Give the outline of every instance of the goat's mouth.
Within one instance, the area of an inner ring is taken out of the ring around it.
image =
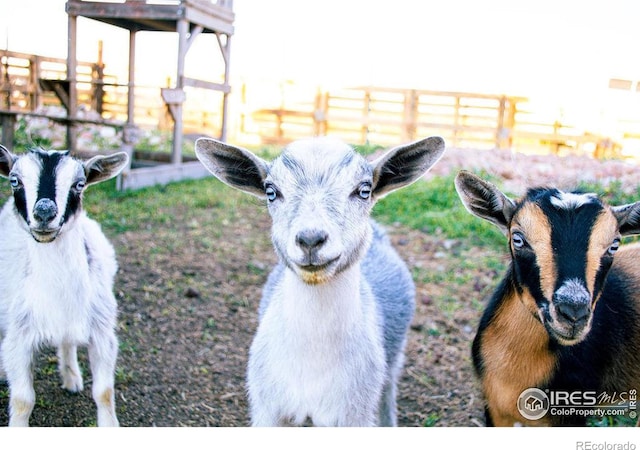
[[[305,283],[310,284],[320,284],[329,280],[335,272],[335,268],[339,259],[339,257],[321,263],[319,262],[296,264],[300,276]]]
[[[577,344],[584,340],[590,329],[590,320],[579,324],[572,323],[556,320],[545,320],[544,323],[546,329],[550,336],[562,345],[569,346]]]
[[[58,228],[52,229],[42,228],[38,229],[32,228],[30,232],[32,236],[37,242],[42,243],[49,243],[56,239],[59,233],[60,229]]]

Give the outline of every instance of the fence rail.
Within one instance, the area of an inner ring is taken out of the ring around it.
[[[428,135],[441,134],[450,146],[465,148],[486,148],[551,151],[557,153],[566,149],[598,156],[617,156],[620,146],[613,139],[553,120],[542,121],[526,109],[527,98],[503,95],[390,88],[362,87],[310,93],[307,99],[280,103],[276,108],[248,109],[246,89],[243,85],[237,106],[240,110],[240,133],[256,133],[262,142],[281,145],[298,138],[313,135],[337,134],[349,142],[391,145]],[[13,119],[18,113],[37,114],[44,106],[64,105],[65,94],[68,90],[66,60],[3,50],[0,54],[0,115]],[[107,73],[99,52],[97,62],[77,62],[78,101],[82,109],[97,113],[86,121],[109,124],[124,123],[127,118],[127,98],[129,87],[127,83],[119,83],[116,76]],[[159,87],[135,86],[134,124],[144,128],[171,130],[172,120],[162,99]],[[193,104],[187,91],[187,101],[184,106],[184,132],[218,135],[221,113],[206,106],[218,104],[217,99]],[[251,121],[251,131],[247,132],[244,125]],[[3,120],[3,141],[7,123]],[[202,100],[199,91],[193,98]]]
[[[46,116],[45,107],[58,106],[65,107],[65,101],[68,94],[67,60],[9,51],[1,51],[0,56],[0,111],[6,116],[14,116],[20,114]],[[107,73],[99,55],[96,62],[79,61],[77,67],[77,77],[78,103],[87,117],[86,121],[113,125],[127,121],[127,98],[129,87],[128,83],[119,83],[115,75]],[[135,86],[136,99],[134,113],[134,121],[138,126],[164,130],[171,130],[172,120],[161,97],[161,87]],[[212,111],[197,107],[191,107],[187,99],[183,121],[185,133],[196,133],[206,129],[209,134],[215,135],[220,129],[220,111]],[[53,115],[51,119],[61,121],[60,117]],[[213,99],[210,104],[218,104]]]
[[[407,89],[396,89],[369,87],[361,87],[336,91],[317,93],[314,102],[255,111],[252,116],[264,143],[282,144],[303,136],[314,135],[338,134],[350,141],[361,143],[371,142],[382,145],[393,145],[399,142],[414,140],[422,136],[437,134],[445,138],[450,146],[463,148],[542,148],[557,153],[565,148],[581,152],[592,153],[596,156],[612,156],[620,147],[608,137],[583,131],[571,126],[554,121],[547,123],[537,122],[520,106],[527,102],[527,98],[501,95]]]

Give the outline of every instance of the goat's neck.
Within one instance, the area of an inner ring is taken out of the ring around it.
[[[338,274],[330,281],[322,284],[312,285],[305,283],[290,269],[285,270],[282,288],[284,310],[297,320],[307,317],[312,321],[325,320],[336,320],[342,323],[352,320],[360,315],[363,307],[360,264],[357,263]]]
[[[79,255],[86,256],[86,251],[84,237],[81,229],[75,223],[70,225],[74,225],[62,230],[55,240],[49,243],[40,243],[28,236],[26,249],[27,248],[30,256],[36,262],[41,263],[63,259],[66,265],[69,262],[68,257],[77,264],[87,258],[78,258]]]
[[[483,355],[485,363],[492,368],[493,372],[517,384],[525,384],[529,387],[546,382],[556,362],[555,357],[549,346],[549,337],[544,326],[525,305],[534,302],[528,290],[518,292],[514,287],[506,292],[493,318],[483,334]]]

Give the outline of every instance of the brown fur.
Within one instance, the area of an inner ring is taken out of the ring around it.
[[[548,350],[549,338],[547,332],[525,304],[535,303],[526,290],[521,298],[514,292],[499,308],[494,319],[486,329],[481,341],[484,370],[482,385],[493,422],[497,426],[512,426],[516,423],[525,423],[529,425],[546,425],[545,420],[526,421],[517,410],[517,398],[525,389],[542,384],[548,380],[555,367],[556,361],[554,355]],[[521,356],[527,354],[527,359]]]
[[[618,224],[616,219],[609,209],[604,209],[600,214],[593,227],[593,231],[590,237],[587,258],[586,276],[587,286],[590,292],[593,292],[595,283],[596,275],[600,267],[600,260],[614,240],[619,235],[618,230]],[[615,261],[621,258],[618,254]],[[625,248],[621,248],[622,253]]]
[[[537,263],[540,268],[540,280],[542,291],[547,298],[551,298],[553,293],[556,280],[556,272],[554,256],[551,240],[551,226],[547,217],[537,204],[527,203],[516,214],[513,218],[510,232],[518,231],[522,232],[536,254]],[[535,302],[531,306],[536,309]]]

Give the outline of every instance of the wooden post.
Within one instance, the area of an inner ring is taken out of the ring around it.
[[[361,129],[361,144],[369,144],[368,139],[370,130],[369,127],[369,113],[371,109],[371,91],[367,88],[364,93],[365,94],[364,98],[363,111],[363,125]]]
[[[2,96],[2,103],[1,107],[10,111],[11,107],[11,86],[9,74],[9,62],[8,49],[5,54],[7,55],[2,58],[2,78],[1,82],[2,88],[1,94]],[[3,136],[4,139],[4,133]]]
[[[136,31],[130,29],[129,34],[128,70],[127,91],[127,122],[123,129],[122,150],[128,154],[129,158],[128,166],[118,176],[116,180],[117,190],[123,190],[125,183],[125,179],[130,173],[133,165],[134,153],[133,147],[136,139],[135,134],[134,112],[135,110],[135,59],[136,37]]]
[[[136,32],[132,30],[129,34],[129,50],[128,73],[128,84],[127,107],[127,125],[133,127],[134,125],[135,97],[135,62],[136,40]]]
[[[454,115],[453,139],[452,145],[455,147],[458,145],[460,121],[460,96],[456,94],[455,98]]]
[[[98,40],[98,49],[97,62],[93,65],[92,78],[94,83],[93,92],[93,107],[98,114],[102,115],[104,98],[104,73],[103,50],[103,40]]]
[[[178,41],[178,57],[177,68],[176,89],[184,89],[184,75],[185,59],[187,47],[187,35],[189,28],[189,22],[185,19],[179,19],[177,23]],[[182,116],[183,108],[182,104],[175,105],[174,116],[173,145],[171,159],[171,164],[180,164],[182,160],[183,120]]]
[[[220,140],[226,141],[227,137],[227,126],[228,104],[228,100],[229,92],[228,88],[229,82],[230,60],[230,51],[231,37],[227,35],[226,38],[226,42],[223,44],[219,34],[217,32],[216,35],[224,61],[225,66],[224,75],[224,81],[225,91],[223,92],[222,111],[222,115],[220,135]]]
[[[414,90],[406,90],[404,93],[404,101],[403,124],[401,138],[404,142],[412,141],[415,139],[417,126],[416,124],[417,120],[417,92]]]
[[[29,93],[29,104],[28,106],[31,111],[38,109],[41,105],[41,96],[39,95],[40,91],[38,83],[38,79],[40,75],[40,56],[35,55],[28,60],[30,65],[29,70],[29,85],[28,89]]]
[[[495,145],[497,149],[503,149],[504,147],[505,125],[506,97],[502,96],[499,101],[499,107],[498,112],[496,132],[495,139]]]
[[[73,120],[77,117],[77,56],[76,52],[77,36],[77,16],[68,14],[68,43],[67,66],[67,78],[69,82],[69,99],[67,112],[67,116],[69,120],[67,124],[67,147],[73,154],[77,149],[77,144],[76,127]]]
[[[2,144],[11,151],[13,149],[14,133],[16,120],[16,116],[13,114],[0,114],[0,120],[2,123]]]

